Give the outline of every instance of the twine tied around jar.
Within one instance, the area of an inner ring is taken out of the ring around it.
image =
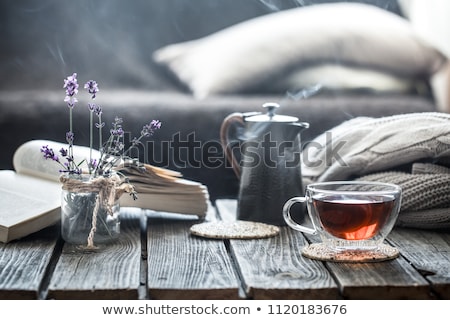
[[[86,181],[68,176],[60,176],[60,182],[62,182],[62,189],[69,192],[80,193],[97,193],[94,207],[92,215],[92,220],[91,229],[88,236],[86,249],[95,249],[94,242],[94,237],[97,225],[97,214],[101,205],[106,208],[108,215],[113,215],[113,209],[114,204],[125,192],[130,194],[134,192],[134,187],[130,184],[122,181],[118,175],[112,175],[107,177],[101,176],[91,178],[87,181]]]

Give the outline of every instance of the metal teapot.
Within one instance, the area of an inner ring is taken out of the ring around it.
[[[303,195],[300,155],[301,147],[300,132],[309,127],[309,123],[301,122],[295,117],[279,115],[275,114],[275,110],[280,106],[276,103],[269,102],[262,105],[268,112],[234,113],[225,118],[222,124],[220,134],[223,150],[235,173],[240,181],[237,218],[243,220],[262,222],[275,225],[285,225],[282,213],[283,206],[287,200],[295,196]],[[235,157],[235,153],[240,154],[240,164]],[[300,211],[299,216],[304,214]]]

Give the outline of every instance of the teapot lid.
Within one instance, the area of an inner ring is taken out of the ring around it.
[[[267,110],[267,114],[263,114],[253,115],[245,118],[245,121],[256,122],[273,122],[288,123],[297,122],[299,119],[296,117],[291,116],[279,115],[275,114],[275,110],[280,107],[278,103],[272,102],[268,102],[263,104],[263,107]]]

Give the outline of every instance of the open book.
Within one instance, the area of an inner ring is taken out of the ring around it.
[[[61,166],[54,161],[44,159],[40,149],[47,145],[56,152],[63,148],[67,148],[67,144],[44,140],[32,140],[21,145],[16,151],[13,158],[14,170],[0,170],[0,242],[6,242],[17,239],[56,223],[60,220],[61,186],[59,179]],[[144,164],[145,170],[138,170],[137,168],[128,166],[120,169],[130,180],[138,194],[137,201],[127,194],[122,195],[119,201],[122,207],[136,207],[158,211],[195,215],[199,217],[205,216],[208,209],[209,195],[207,187],[199,182],[183,179],[179,172]],[[74,146],[75,163],[90,158],[90,149],[83,146]],[[93,158],[98,158],[98,151],[94,151]]]

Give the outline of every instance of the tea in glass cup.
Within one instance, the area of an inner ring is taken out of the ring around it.
[[[307,185],[305,196],[291,198],[285,204],[283,210],[283,216],[287,224],[293,229],[309,234],[318,234],[323,242],[304,247],[302,253],[308,257],[323,260],[356,262],[365,261],[376,261],[392,259],[398,256],[398,250],[388,245],[383,243],[395,224],[399,213],[401,202],[401,187],[393,184],[378,182],[352,181],[336,181],[332,182],[315,183]],[[290,209],[295,203],[306,203],[311,225],[306,227],[305,223],[299,224],[292,219]]]

